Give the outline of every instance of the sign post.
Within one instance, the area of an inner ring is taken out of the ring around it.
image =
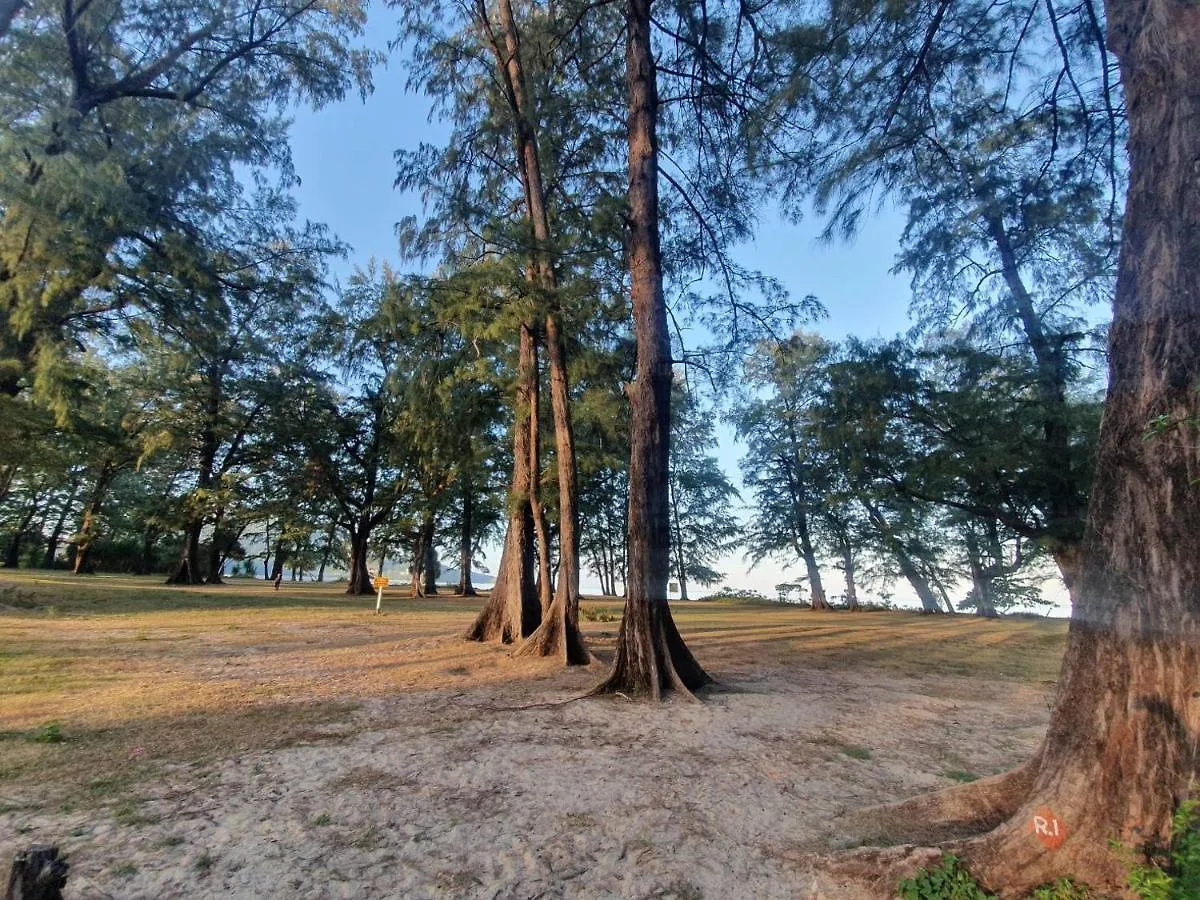
[[[384,589],[389,585],[389,578],[382,576],[378,576],[372,582],[378,593],[377,597],[376,614],[381,613],[381,606]]]

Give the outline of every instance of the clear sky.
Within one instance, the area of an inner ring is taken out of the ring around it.
[[[363,102],[357,95],[318,111],[297,109],[292,134],[294,161],[301,183],[296,192],[303,217],[325,223],[353,249],[348,259],[334,266],[341,279],[372,257],[399,265],[394,226],[403,216],[421,213],[421,198],[394,190],[394,150],[443,140],[448,130],[429,119],[429,103],[424,97],[405,93],[401,60],[395,59],[375,72],[375,91]],[[829,318],[815,327],[829,338],[891,336],[907,328],[908,281],[890,273],[902,220],[894,211],[867,219],[854,241],[829,244],[818,241],[819,226],[814,219],[794,226],[766,211],[758,235],[738,251],[740,262],[779,279],[796,296],[813,294],[828,308]],[[786,570],[764,563],[749,572],[740,557],[719,563],[730,584],[774,595],[774,585],[800,576],[801,566]],[[392,35],[394,16],[388,9],[373,8],[367,42],[382,50]],[[742,453],[727,428],[722,434],[719,458],[735,484],[741,486],[736,463]],[[826,575],[833,593],[840,592],[840,582],[832,571]],[[584,590],[598,590],[598,584],[585,579]]]

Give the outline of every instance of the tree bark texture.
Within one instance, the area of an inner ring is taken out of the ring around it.
[[[656,72],[651,40],[651,0],[630,0],[626,3],[629,169],[629,238],[630,278],[637,356],[635,380],[628,388],[631,405],[631,453],[629,475],[627,593],[612,675],[595,690],[599,693],[620,692],[658,699],[664,689],[675,689],[687,694],[712,681],[692,655],[676,629],[666,597],[670,558],[669,475],[670,394],[673,372],[663,287],[658,223],[657,104]]]
[[[349,531],[351,548],[348,581],[347,594],[356,595],[372,593],[373,589],[367,563],[371,526],[370,517],[364,514],[350,524]]]
[[[35,846],[16,854],[9,875],[3,900],[62,900],[62,891],[67,880],[69,864],[61,858],[57,847]]]
[[[541,606],[541,624],[522,653],[562,657],[566,664],[585,664],[591,660],[578,629],[579,585],[578,480],[570,406],[570,394],[565,345],[561,331],[557,276],[551,243],[551,228],[537,135],[536,116],[531,104],[524,74],[520,33],[510,0],[499,0],[498,7],[502,37],[492,34],[492,44],[501,80],[505,87],[514,126],[514,146],[526,202],[530,235],[529,268],[531,283],[541,292],[546,308],[544,333],[547,344],[559,495],[559,566],[557,587],[551,597],[550,546],[545,517],[540,500],[540,469],[535,392],[532,436],[531,503],[539,549],[538,595]],[[486,9],[481,9],[482,21],[487,22]]]
[[[970,866],[986,886],[1009,897],[1067,874],[1105,890],[1123,891],[1128,869],[1127,851],[1113,848],[1111,840],[1133,850],[1168,840],[1173,811],[1192,789],[1196,776],[1200,713],[1200,469],[1196,428],[1200,420],[1200,97],[1200,5],[1172,0],[1110,0],[1107,5],[1110,45],[1118,57],[1128,105],[1130,178],[1110,340],[1110,378],[1068,644],[1051,719],[1029,789],[1016,795],[1016,812],[995,830],[963,848]],[[1054,849],[1038,839],[1035,815],[1044,818],[1051,811],[1067,838]],[[1148,437],[1151,421],[1163,427]]]
[[[531,420],[531,393],[536,375],[536,363],[533,353],[533,336],[527,325],[522,325],[519,354],[516,414],[513,430],[514,466],[508,506],[508,525],[496,579],[487,603],[465,635],[467,640],[515,643],[533,633],[540,623],[541,610],[534,587],[533,568],[533,523],[529,500],[530,487],[531,431],[537,424]]]

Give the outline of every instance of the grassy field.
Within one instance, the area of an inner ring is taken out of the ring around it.
[[[374,597],[347,597],[338,585],[284,584],[278,593],[263,582],[236,580],[220,588],[167,588],[156,578],[108,577],[77,579],[67,574],[24,571],[0,574],[0,807],[36,793],[65,806],[107,801],[134,781],[162,773],[165,767],[200,764],[214,758],[345,735],[359,704],[405,692],[451,688],[460,692],[498,683],[519,695],[524,686],[564,678],[554,663],[512,659],[505,648],[458,641],[482,601],[449,597],[412,600],[395,591],[384,596],[384,615],[374,615]],[[718,680],[768,668],[799,666],[852,672],[864,668],[929,680],[930,691],[951,690],[942,681],[965,678],[1050,684],[1057,675],[1066,629],[1063,621],[1024,619],[985,621],[970,617],[930,617],[901,612],[821,613],[769,604],[673,603],[677,623],[699,659]],[[563,684],[565,691],[601,677],[610,659],[622,602],[611,598],[585,601],[585,633],[601,664]]]

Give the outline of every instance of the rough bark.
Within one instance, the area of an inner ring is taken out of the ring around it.
[[[529,477],[530,481],[529,500],[537,551],[537,573],[536,588],[540,610],[540,620],[545,620],[553,599],[553,582],[551,568],[551,550],[548,526],[541,496],[540,409],[540,375],[537,348],[537,335],[530,330],[522,332],[522,341],[526,340],[526,333],[531,343],[530,351],[533,362],[533,377],[529,388],[530,420],[529,453]]]
[[[3,899],[8,900],[62,900],[62,891],[67,880],[69,865],[61,858],[57,847],[35,846],[15,855]]]
[[[1196,425],[1200,417],[1200,166],[1200,5],[1169,0],[1109,0],[1109,41],[1119,60],[1129,111],[1130,180],[1110,339],[1110,379],[1066,654],[1051,719],[1030,788],[1014,793],[1016,811],[992,831],[960,848],[981,883],[1007,897],[1067,874],[1111,892],[1123,890],[1129,861],[1110,841],[1135,849],[1167,840],[1173,811],[1194,785],[1200,718],[1200,460],[1196,450]],[[1037,839],[1031,824],[1042,809],[1051,811],[1065,829],[1066,841],[1053,850]],[[1161,432],[1147,438],[1147,423],[1162,422]]]
[[[541,655],[561,655],[568,665],[590,661],[578,629],[579,583],[578,488],[565,344],[561,333],[557,275],[552,252],[550,219],[542,174],[542,162],[537,138],[536,117],[532,110],[523,70],[521,40],[510,0],[498,2],[501,35],[491,34],[491,43],[513,117],[514,147],[526,202],[530,235],[529,268],[532,283],[541,291],[546,307],[544,332],[547,344],[559,490],[559,567],[557,587],[551,597],[550,546],[545,516],[540,501],[536,392],[534,398],[530,500],[539,549],[538,591],[543,628],[534,634],[525,652]],[[488,20],[483,0],[478,5],[482,23]]]
[[[436,548],[434,541],[434,522],[430,520],[425,543],[425,552],[423,564],[424,592],[427,596],[434,596],[438,593],[436,580],[438,563]]]
[[[667,600],[670,545],[668,482],[670,423],[670,394],[673,372],[663,290],[658,221],[657,113],[658,97],[651,38],[651,0],[627,0],[627,49],[629,188],[628,192],[630,280],[637,354],[635,381],[628,387],[631,407],[631,453],[629,475],[628,538],[626,601],[617,643],[613,674],[596,689],[597,693],[619,692],[658,699],[664,689],[675,689],[687,694],[712,681],[691,654],[675,627]]]
[[[356,521],[352,522],[349,529],[351,550],[346,594],[357,595],[373,593],[373,589],[367,563],[371,530],[371,523],[368,516],[362,515]]]
[[[495,581],[487,603],[464,637],[469,640],[514,643],[531,634],[540,624],[541,609],[535,592],[533,574],[533,524],[529,501],[531,481],[529,468],[531,431],[536,425],[530,419],[532,380],[537,377],[530,328],[523,324],[521,331],[515,422],[513,427],[514,467],[509,497],[507,530]]]

